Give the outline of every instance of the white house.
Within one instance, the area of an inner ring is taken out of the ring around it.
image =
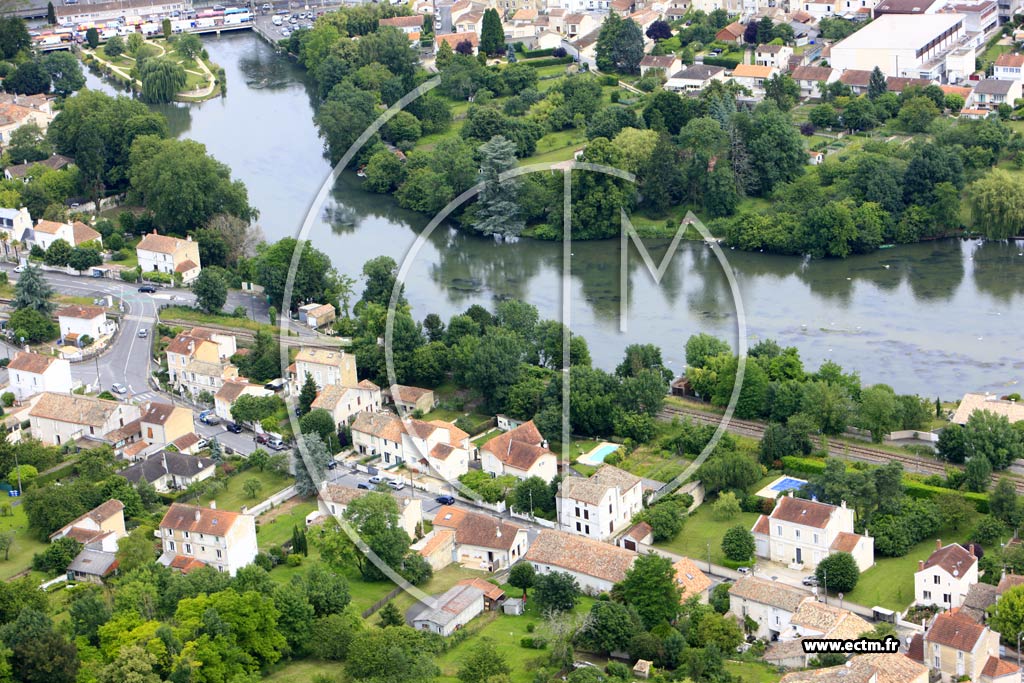
[[[387,412],[359,412],[351,426],[352,444],[355,451],[364,455],[375,455],[381,457],[385,468],[397,466],[405,461],[402,440],[404,429],[402,421],[397,415]]]
[[[300,322],[314,329],[328,325],[336,320],[336,310],[332,304],[321,304],[311,303],[299,307],[298,312]]]
[[[84,545],[91,545],[96,544],[98,548],[106,552],[116,552],[118,540],[127,536],[123,512],[124,505],[120,500],[110,499],[54,532],[49,537],[51,542],[60,538],[69,537]]]
[[[959,544],[954,543],[944,546],[936,539],[936,549],[927,560],[920,561],[915,577],[915,604],[932,605],[949,610],[961,606],[971,586],[978,582],[978,561],[974,554]]]
[[[464,626],[484,611],[485,592],[480,588],[470,584],[458,584],[436,598],[433,606],[416,605],[410,611],[410,619],[414,629],[425,630],[447,637]]]
[[[994,78],[979,80],[974,85],[974,89],[966,106],[970,108],[993,109],[1004,103],[1012,107],[1015,101],[1022,98],[1022,80],[1002,80]]]
[[[862,572],[874,565],[874,538],[854,533],[854,511],[846,506],[845,501],[839,506],[793,497],[791,493],[779,498],[770,516],[761,515],[753,527],[757,556],[799,568],[815,568],[822,559],[835,552],[847,552],[853,556]]]
[[[951,420],[954,424],[965,425],[974,411],[987,411],[1007,418],[1012,424],[1024,420],[1024,402],[1002,399],[998,395],[975,393],[966,393],[962,398]]]
[[[422,15],[415,14],[411,16],[392,17],[378,20],[378,26],[391,26],[400,30],[408,36],[410,40],[418,40],[423,30],[424,20]]]
[[[105,308],[97,306],[69,305],[57,309],[56,314],[60,330],[62,342],[66,344],[82,345],[82,339],[88,337],[94,341],[104,336],[112,335],[116,329],[116,323],[112,320],[108,320]]]
[[[46,220],[39,220],[33,229],[31,242],[45,250],[57,240],[63,240],[72,247],[81,245],[87,242],[96,242],[102,244],[102,237],[99,233],[83,223],[79,221],[72,223],[62,223]]]
[[[819,83],[823,82],[827,84],[835,81],[839,79],[840,75],[837,71],[828,67],[803,65],[794,69],[791,75],[800,88],[800,93],[803,98],[819,98],[821,94]]]
[[[775,639],[789,630],[792,618],[806,598],[814,599],[809,592],[774,581],[752,576],[743,576],[730,587],[730,611],[741,620],[749,617],[759,625],[753,634],[759,638]]]
[[[87,438],[102,442],[108,434],[119,431],[129,423],[139,419],[140,415],[139,408],[130,404],[84,396],[44,392],[28,412],[33,437],[49,445],[62,445],[80,438]]]
[[[214,409],[217,416],[226,421],[232,421],[231,408],[239,397],[243,395],[251,395],[257,397],[265,397],[273,395],[273,392],[260,385],[253,385],[243,378],[239,377],[223,383],[214,396]]]
[[[1005,53],[998,56],[993,67],[993,77],[997,79],[1006,80],[1015,80],[1020,81],[1024,80],[1024,55],[1020,54]]]
[[[756,95],[764,93],[764,82],[777,74],[780,71],[775,67],[750,64],[738,64],[732,72],[732,80],[752,91]]]
[[[454,482],[460,476],[468,472],[471,445],[468,434],[452,424],[437,420],[429,422],[408,418],[404,422],[404,428],[401,439],[403,456],[411,470]]]
[[[499,518],[446,505],[441,507],[434,516],[433,523],[434,530],[447,529],[454,531],[454,561],[468,568],[490,571],[496,571],[509,567],[523,557],[529,545],[527,529]]]
[[[161,541],[162,553],[159,562],[187,573],[199,565],[209,566],[233,576],[240,569],[252,563],[258,552],[254,516],[216,509],[214,502],[209,508],[173,503],[161,521],[157,534]]]
[[[637,557],[636,553],[613,545],[561,531],[544,529],[538,535],[523,558],[533,565],[537,573],[544,574],[555,572],[564,572],[575,578],[583,592],[594,595],[610,591],[613,585],[623,580]]]
[[[671,75],[682,69],[682,63],[678,56],[674,54],[664,55],[655,55],[647,54],[642,59],[640,63],[641,76],[646,76],[652,72],[659,72],[666,79]]]
[[[630,525],[631,519],[643,509],[642,483],[640,478],[611,465],[602,465],[590,478],[568,476],[562,480],[556,503],[558,510],[560,527],[574,533],[605,542]]]
[[[756,65],[767,66],[784,71],[788,66],[790,58],[793,56],[793,49],[787,45],[761,44],[755,48],[755,63]]]
[[[42,392],[50,392],[69,395],[72,390],[72,379],[69,361],[55,357],[28,352],[18,352],[7,366],[11,389],[18,401]]]
[[[555,454],[549,450],[547,442],[531,420],[516,428],[495,437],[484,444],[481,449],[481,468],[493,476],[511,474],[523,479],[536,475],[549,483],[557,474],[557,460]]]
[[[716,80],[725,82],[726,71],[724,67],[699,64],[694,64],[672,75],[663,86],[665,90],[676,92],[700,91],[707,87],[711,82]]]
[[[316,348],[301,348],[295,358],[294,364],[295,368],[293,382],[294,391],[298,393],[305,382],[307,374],[311,376],[319,389],[329,385],[335,385],[349,387],[357,386],[358,382],[355,355],[339,350]]]
[[[310,406],[314,409],[320,409],[327,410],[332,416],[336,424],[340,426],[347,423],[351,417],[360,412],[376,412],[382,410],[381,388],[368,380],[363,380],[353,387],[347,387],[331,384],[323,386]]]
[[[26,234],[31,234],[32,227],[32,220],[27,208],[23,207],[19,209],[5,208],[0,208],[0,232],[6,235],[9,241],[21,241],[25,238]]]
[[[155,231],[145,235],[136,248],[139,266],[143,273],[156,271],[168,274],[180,273],[183,283],[188,284],[198,276],[201,270],[201,264],[198,243],[193,241],[190,236],[184,239],[159,234]]]

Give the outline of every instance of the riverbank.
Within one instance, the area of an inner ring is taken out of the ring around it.
[[[143,41],[142,46],[150,46],[158,51],[153,57],[169,59],[183,68],[185,75],[184,87],[175,96],[175,101],[195,103],[221,96],[226,90],[222,68],[211,62],[205,56],[185,57],[172,50],[173,45],[163,38]],[[124,88],[139,94],[142,89],[142,83],[136,75],[137,62],[134,56],[126,53],[111,56],[106,53],[103,44],[94,49],[83,46],[77,51],[86,68],[98,70],[100,74],[116,81]]]

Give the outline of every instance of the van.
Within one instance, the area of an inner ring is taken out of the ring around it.
[[[276,15],[272,18],[272,21],[273,25],[277,26],[281,26],[283,22],[283,21],[281,17],[282,16]]]

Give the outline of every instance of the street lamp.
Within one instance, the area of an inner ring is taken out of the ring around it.
[[[712,571],[711,554],[710,547],[710,543],[708,540],[707,544],[708,564],[708,570],[710,574]]]
[[[1017,633],[1017,663],[1019,669],[1021,665],[1021,639],[1024,635],[1024,631],[1022,631]]]
[[[823,570],[823,582],[824,586],[823,591],[823,595],[825,604],[827,605],[827,570]]]

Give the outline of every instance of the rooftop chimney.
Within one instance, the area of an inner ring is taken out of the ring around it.
[[[924,565],[925,564],[923,560],[919,560],[919,567],[918,571],[922,571],[925,568]]]
[[[195,513],[195,520],[196,522],[200,521],[201,511],[199,508],[196,508]]]
[[[209,505],[210,509],[215,510],[217,509],[216,501],[215,500],[211,500]]]
[[[937,550],[942,548],[943,547],[942,544],[941,539],[937,538],[936,541],[936,548]]]

